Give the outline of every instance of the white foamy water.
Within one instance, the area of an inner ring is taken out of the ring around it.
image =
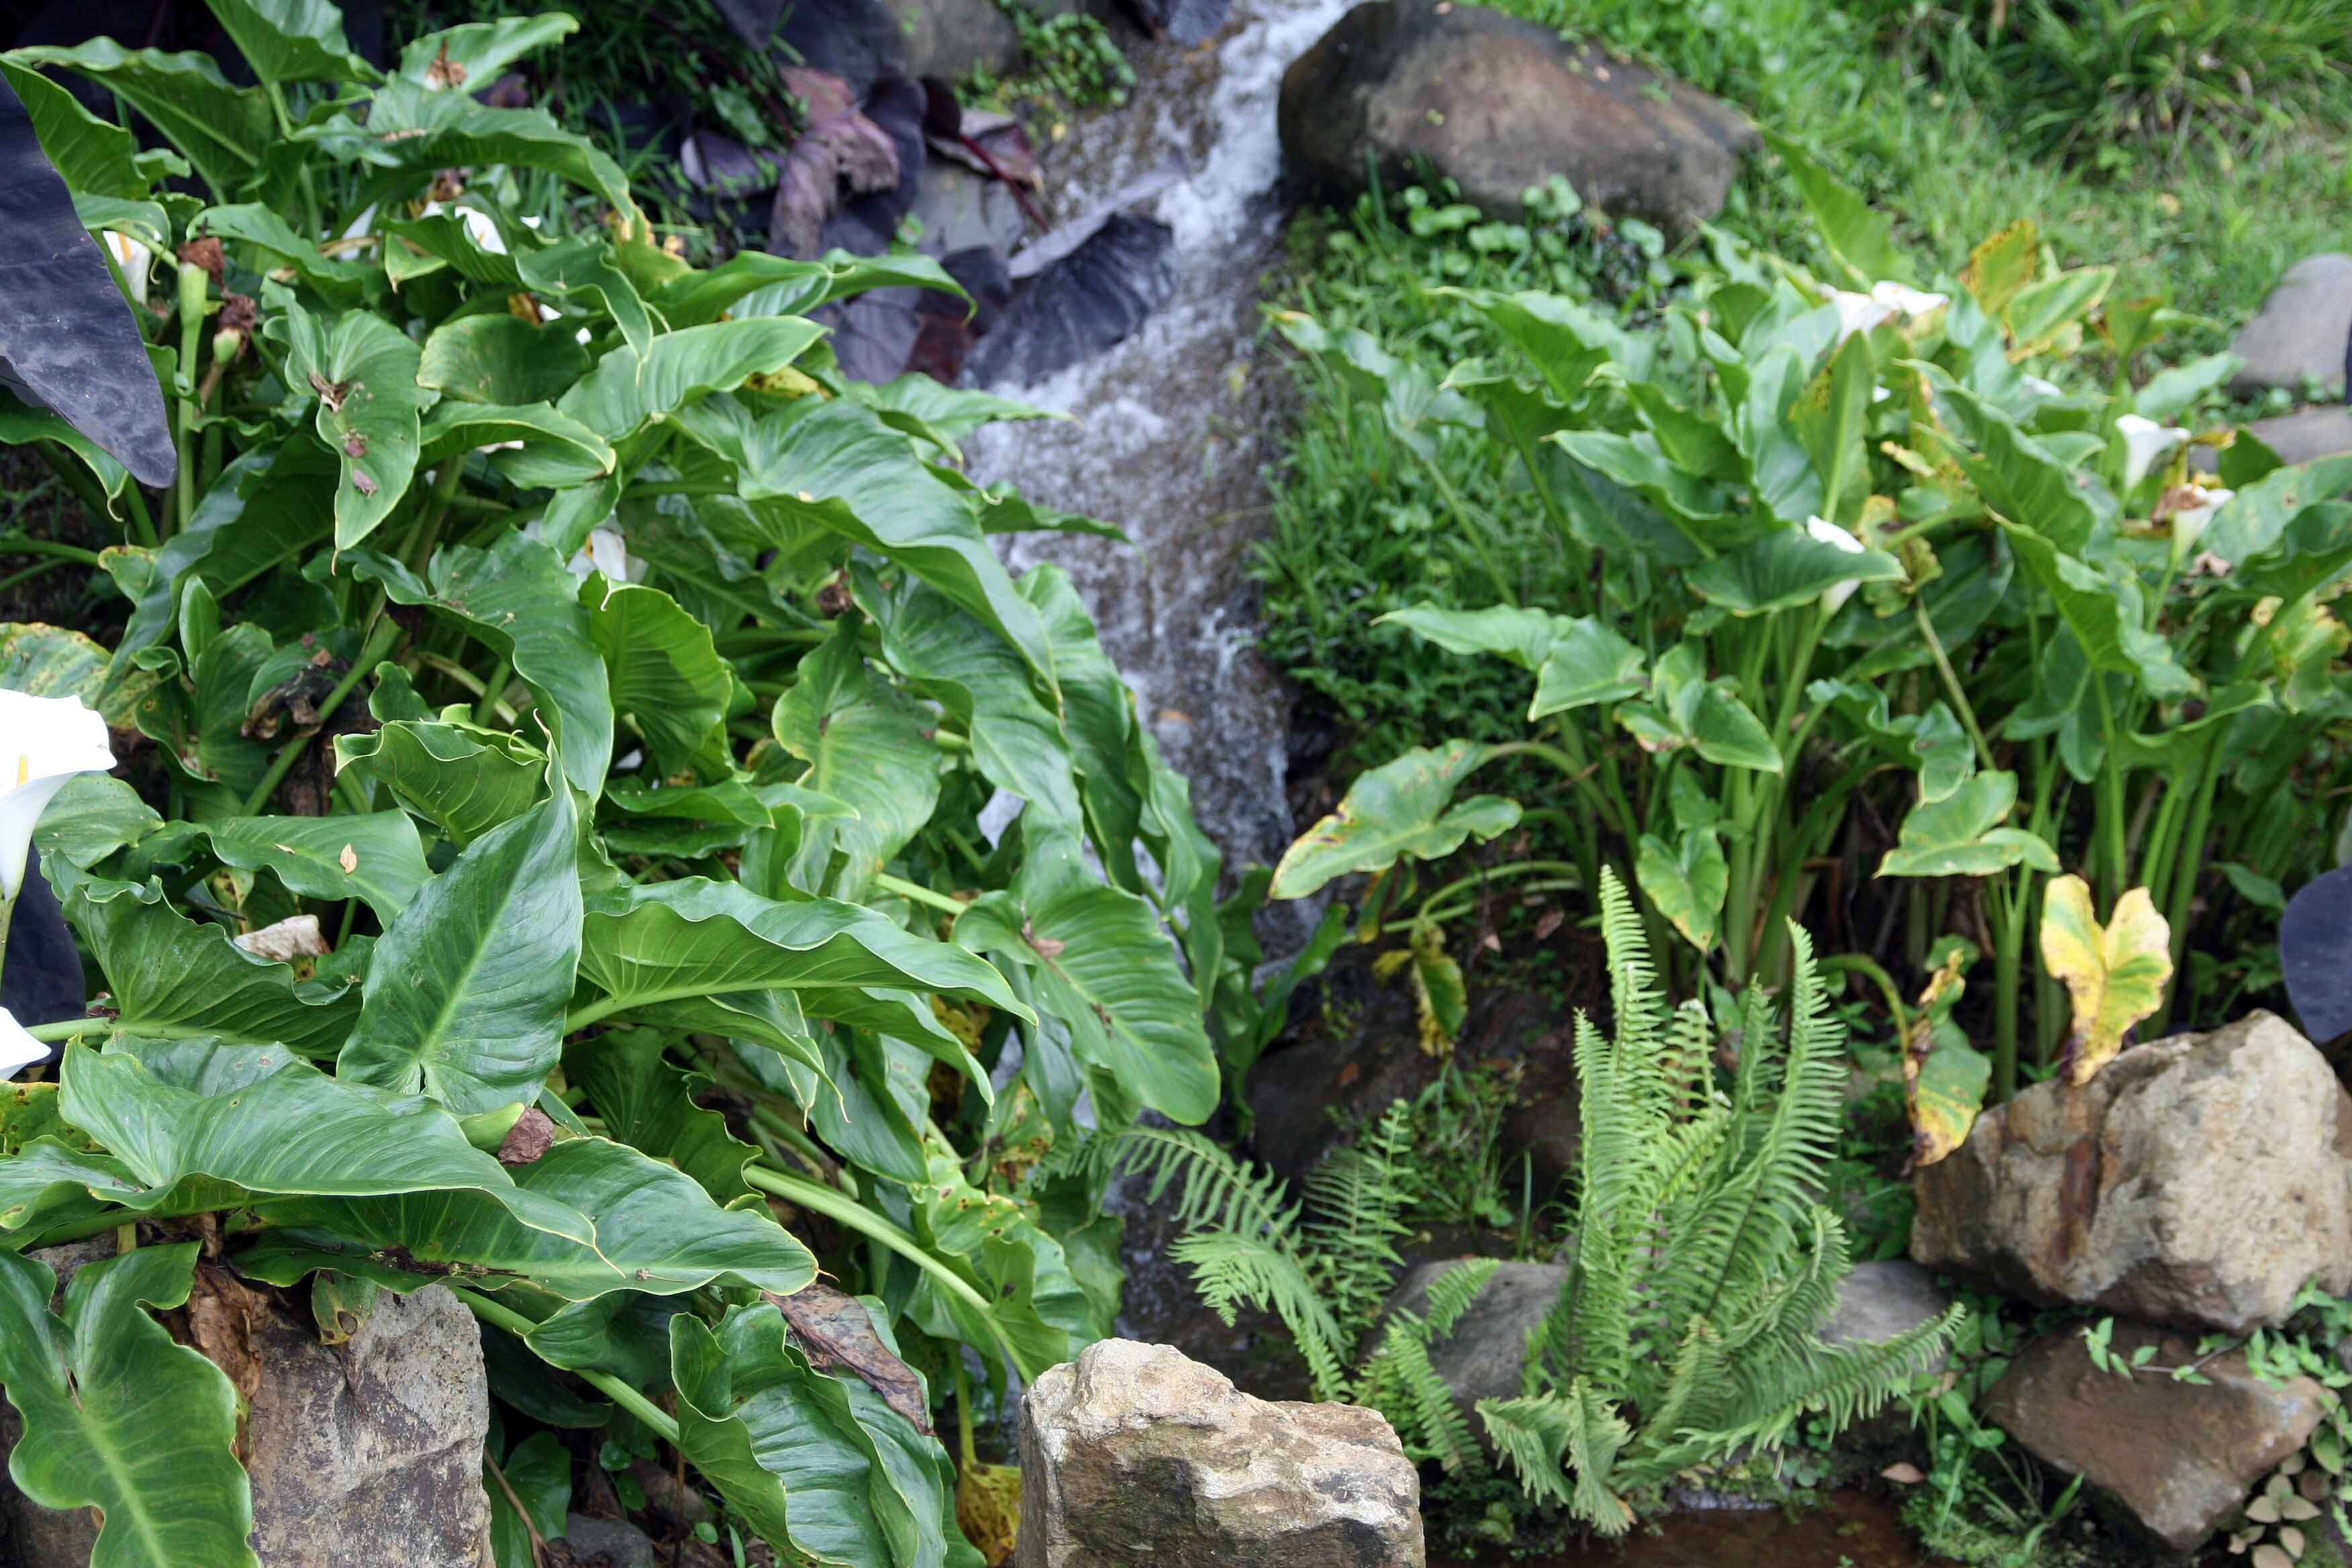
[[[1276,858],[1293,835],[1285,794],[1287,697],[1256,654],[1255,599],[1242,569],[1267,513],[1259,468],[1275,458],[1284,373],[1260,338],[1261,278],[1277,258],[1283,214],[1274,194],[1281,170],[1276,105],[1283,70],[1342,16],[1353,0],[1235,0],[1234,17],[1217,41],[1188,49],[1163,42],[1137,52],[1138,82],[1126,109],[1076,121],[1045,163],[1057,218],[1077,216],[1177,154],[1191,173],[1146,209],[1174,231],[1178,280],[1171,300],[1134,335],[1106,354],[1031,386],[994,389],[1072,416],[1069,420],[992,428],[967,445],[975,476],[1013,482],[1039,501],[1118,522],[1134,543],[1037,534],[1011,540],[1006,556],[1018,568],[1050,560],[1068,568],[1170,762],[1192,776],[1196,813],[1232,866]]]

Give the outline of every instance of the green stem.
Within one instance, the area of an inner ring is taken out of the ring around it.
[[[2095,809],[2101,847],[2105,903],[2111,908],[2127,882],[2126,772],[2117,751],[2118,731],[2105,674],[2095,671],[2091,679],[2097,696],[2102,725],[2105,753],[2100,773],[2100,792]]]
[[[2222,770],[2223,757],[2219,741],[2208,743],[2203,767],[2187,824],[2176,850],[2177,868],[2168,915],[2173,970],[2163,1009],[2158,1016],[2159,1027],[2171,1022],[2186,980],[2185,960],[2190,907],[2203,866],[2212,807]]]
[[[834,1190],[752,1163],[744,1168],[744,1180],[796,1205],[824,1216],[874,1241],[910,1261],[977,1312],[999,1344],[1011,1376],[1021,1376],[1020,1358],[994,1316],[991,1301],[896,1225]]]
[[[961,915],[968,906],[955,899],[887,873],[877,873],[874,879],[876,886],[915,902],[951,915]]]
[[[2014,872],[2010,889],[2005,893],[1994,887],[1988,901],[1988,916],[1995,938],[1995,1004],[1996,1040],[1992,1069],[1991,1103],[2003,1103],[2015,1094],[2018,1078],[2020,1028],[2019,1011],[2022,958],[2022,935],[2032,873],[2021,867]]]
[[[1930,652],[1941,681],[1978,752],[1982,768],[1989,772],[1998,770],[1994,756],[1946,652],[1923,605],[1914,600],[1915,618]]]
[[[974,1417],[968,1373],[960,1351],[951,1351],[950,1356],[959,1421],[959,1450],[962,1474],[968,1477],[978,1465],[973,1434]]]
[[[1581,868],[1566,862],[1552,860],[1528,860],[1477,871],[1457,879],[1428,895],[1422,902],[1419,920],[1430,919],[1429,911],[1450,895],[1472,887],[1516,877],[1549,872],[1579,879]]]
[[[54,541],[34,538],[16,532],[0,534],[0,554],[25,554],[52,556],[96,569],[103,567],[101,558],[97,552],[77,546]]]
[[[1867,956],[1860,953],[1847,953],[1823,957],[1818,962],[1821,969],[1832,972],[1843,971],[1862,975],[1878,987],[1895,1024],[1899,1047],[1907,1048],[1910,1033],[1910,1016],[1899,990],[1883,967]]]
[[[576,1374],[643,1422],[675,1447],[681,1436],[676,1421],[635,1388],[618,1377],[596,1369],[572,1369]],[[479,1320],[524,1340],[539,1324],[513,1310],[479,1295],[467,1288],[451,1284],[446,1286]]]

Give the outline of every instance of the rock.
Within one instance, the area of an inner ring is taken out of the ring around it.
[[[1475,1413],[1477,1400],[1518,1396],[1528,1334],[1556,1304],[1570,1271],[1565,1265],[1503,1262],[1447,1336],[1430,1345],[1431,1364],[1448,1386],[1472,1431],[1486,1442],[1485,1426]],[[1448,1259],[1422,1263],[1406,1271],[1391,1295],[1388,1310],[1424,1311],[1431,1282],[1464,1260]]]
[[[1896,1259],[1857,1263],[1840,1286],[1836,1307],[1816,1333],[1822,1342],[1832,1348],[1848,1344],[1885,1342],[1948,1312],[1953,1299],[1937,1285],[1927,1270],[1913,1263]],[[1948,1350],[1942,1359],[1922,1370],[1937,1371],[1948,1360]]]
[[[478,1326],[468,1310],[436,1285],[404,1298],[386,1291],[350,1342],[333,1349],[320,1344],[312,1323],[276,1313],[255,1341],[262,1372],[248,1426],[256,1515],[255,1545],[263,1565],[382,1562],[467,1568],[489,1564],[489,1506],[480,1480],[489,1403]]]
[[[2345,395],[2347,352],[2352,352],[2352,254],[2335,252],[2311,256],[2293,265],[2253,318],[2235,337],[2230,350],[2244,362],[2230,382],[2231,392],[2245,397],[2280,387],[2300,397],[2307,382],[2315,382],[2329,396]]]
[[[252,1542],[263,1568],[305,1568],[326,1563],[400,1563],[414,1568],[490,1568],[488,1503],[480,1480],[489,1404],[477,1324],[468,1310],[437,1285],[404,1298],[384,1291],[372,1315],[345,1346],[321,1346],[311,1321],[267,1307],[243,1335],[257,1373],[246,1434],[256,1521]],[[0,1519],[24,1568],[65,1568],[88,1563],[96,1531],[88,1510],[59,1512],[30,1504],[0,1473]],[[35,1253],[65,1280],[85,1261],[112,1256],[111,1237]],[[0,1404],[0,1448],[12,1447],[20,1432],[13,1410]]]
[[[2261,1011],[2224,1028],[2127,1049],[2080,1089],[2059,1080],[2035,1086],[1979,1118],[1961,1149],[1916,1174],[1912,1258],[1931,1268],[1972,1274],[2044,1306],[2069,1302],[2162,1324],[2241,1332],[2284,1321],[2305,1281],[2340,1294],[2352,1286],[2352,1105],[2324,1058],[2283,1019]]]
[[[2352,450],[2352,409],[2342,406],[2313,406],[2284,415],[2255,421],[2247,426],[2248,431],[2273,449],[2284,462],[2292,466]]]
[[[625,1521],[599,1519],[574,1512],[567,1517],[564,1537],[574,1568],[657,1568],[655,1542],[641,1530]]]
[[[1615,58],[1591,46],[1565,44],[1552,30],[1483,6],[1444,0],[1372,0],[1351,10],[1283,76],[1278,124],[1286,160],[1313,184],[1348,193],[1363,188],[1369,153],[1385,181],[1410,182],[1421,159],[1459,185],[1464,199],[1496,215],[1519,216],[1525,190],[1563,174],[1589,205],[1684,232],[1720,211],[1741,156],[1759,144],[1756,128],[1728,106],[1646,66]]]
[[[1010,186],[934,153],[927,158],[921,186],[910,213],[922,223],[919,248],[938,258],[980,246],[1007,253],[1018,244],[1025,229],[1025,218]]]
[[[2109,1348],[2126,1360],[2143,1346],[2155,1346],[2153,1363],[2129,1377],[2100,1371],[2091,1363],[2078,1330],[2044,1334],[2029,1345],[1991,1389],[1985,1408],[1990,1419],[2042,1460],[2084,1480],[2154,1538],[2174,1551],[2190,1552],[2235,1514],[2252,1488],[2285,1458],[2300,1450],[2326,1412],[2331,1397],[2320,1383],[2304,1376],[2275,1384],[2255,1376],[2241,1350],[2200,1362],[2195,1337],[2117,1321]],[[2158,1370],[2195,1363],[2208,1382],[2201,1385],[2179,1382]]]
[[[840,77],[848,83],[852,98],[861,99],[882,79],[908,75],[908,52],[906,27],[899,15],[884,0],[790,0],[783,9],[776,41],[791,52],[777,51],[782,58]]]
[[[1014,1560],[1017,1568],[1126,1568],[1146,1560],[1157,1568],[1421,1568],[1424,1563],[1417,1474],[1389,1424],[1375,1412],[1349,1405],[1266,1403],[1237,1392],[1227,1379],[1165,1347],[1107,1339],[1039,1377],[1024,1395],[1021,1454],[1024,1506]]]

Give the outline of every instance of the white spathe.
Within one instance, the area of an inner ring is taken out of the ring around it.
[[[2172,511],[2169,521],[2176,551],[2184,552],[2193,547],[2216,512],[2235,497],[2233,489],[2217,488],[2199,489],[2190,504],[2178,507]]]
[[[21,887],[33,831],[43,811],[68,780],[82,773],[110,772],[114,765],[105,721],[78,698],[46,698],[11,690],[0,690],[0,902],[13,901]]]
[[[2116,427],[2126,442],[2126,466],[2124,486],[2126,491],[2137,487],[2163,455],[2189,439],[2190,432],[2184,427],[2161,426],[2135,413],[2118,416]]]
[[[108,230],[100,235],[100,241],[116,263],[126,287],[136,302],[142,304],[147,300],[149,276],[153,254],[149,247],[117,231]]]
[[[11,1079],[25,1068],[45,1059],[50,1047],[36,1038],[14,1018],[6,1009],[0,1007],[0,1080]]]
[[[1840,322],[1840,342],[1857,331],[1867,331],[1891,322],[1922,317],[1949,302],[1947,295],[1920,290],[1888,279],[1874,284],[1867,293],[1830,289],[1830,301],[1837,308]]]
[[[583,582],[593,573],[601,573],[611,584],[642,583],[648,573],[647,563],[628,553],[625,539],[612,517],[592,528],[583,546],[573,553],[565,567],[576,578]],[[522,533],[534,540],[544,538],[539,521],[535,520],[523,524]]]
[[[1818,516],[1808,518],[1806,528],[1808,534],[1817,541],[1833,545],[1846,552],[1858,554],[1864,552],[1864,544],[1849,531]],[[1860,584],[1860,579],[1842,579],[1822,592],[1820,602],[1827,612],[1833,615],[1844,605]]]

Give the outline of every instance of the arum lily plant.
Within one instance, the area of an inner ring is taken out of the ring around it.
[[[2244,432],[2208,432],[2220,474],[2191,474],[2184,412],[2231,373],[2227,355],[2081,391],[2070,363],[2087,342],[2128,369],[2170,322],[2158,302],[2111,300],[2112,268],[2053,268],[2030,223],[1987,239],[1957,275],[1915,287],[1879,218],[1794,147],[1786,147],[1833,261],[1828,279],[1716,235],[1656,334],[1634,338],[1583,305],[1545,293],[1467,294],[1499,348],[1431,385],[1364,338],[1293,315],[1277,323],[1297,346],[1385,395],[1394,422],[1443,423],[1501,444],[1571,558],[1593,563],[1583,590],[1559,604],[1406,609],[1390,618],[1450,651],[1507,658],[1532,676],[1529,739],[1494,746],[1454,740],[1368,773],[1276,868],[1273,895],[1297,898],[1347,872],[1386,873],[1371,909],[1394,908],[1398,862],[1444,858],[1525,825],[1565,852],[1489,864],[1423,901],[1416,923],[1461,913],[1465,885],[1592,890],[1608,866],[1634,884],[1654,939],[1679,932],[1683,961],[1731,986],[1784,974],[1789,918],[1843,939],[1829,965],[1928,973],[1930,948],[1946,930],[1979,938],[1992,964],[1995,1094],[2017,1083],[2021,1050],[2054,1061],[2066,1008],[2046,973],[2027,1019],[2027,963],[2048,878],[2078,867],[2107,904],[2145,886],[2168,932],[2168,981],[2156,1016],[2194,1016],[2234,993],[2232,942],[2190,952],[2192,928],[2266,927],[2281,879],[2323,863],[2341,823],[2347,634],[2327,605],[2352,563],[2352,458],[2289,468]],[[1554,763],[1562,784],[1556,802],[1456,797],[1471,773],[1505,756]],[[1425,931],[1414,942],[1426,998],[1459,986],[1440,941]]]

